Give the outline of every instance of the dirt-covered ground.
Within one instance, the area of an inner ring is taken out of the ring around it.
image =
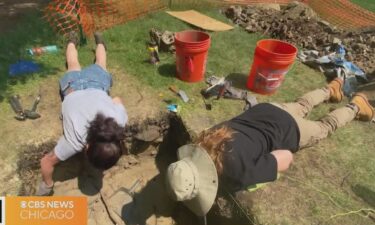
[[[89,197],[89,225],[104,224],[197,224],[196,218],[180,204],[172,203],[164,192],[163,170],[167,164],[175,159],[175,151],[177,147],[189,141],[194,134],[214,124],[213,111],[203,111],[184,116],[188,132],[179,119],[160,113],[166,109],[158,92],[142,84],[133,76],[128,75],[120,68],[112,64],[109,68],[114,78],[114,86],[111,94],[122,96],[131,121],[125,143],[130,151],[120,161],[117,166],[102,174],[95,170],[88,164],[83,155],[78,155],[59,166],[56,170],[55,195],[85,195]],[[232,196],[222,192],[208,218],[210,224],[248,224],[252,222],[256,224],[267,224],[272,221],[276,224],[311,224],[318,220],[323,224],[330,224],[330,215],[334,212],[347,212],[350,208],[339,208],[347,202],[338,202],[328,193],[333,187],[338,189],[340,194],[346,194],[341,199],[354,199],[355,206],[362,207],[366,204],[374,206],[372,191],[357,185],[355,178],[356,174],[351,173],[352,168],[341,170],[327,159],[329,154],[344,154],[350,147],[357,146],[356,141],[365,141],[368,146],[373,136],[367,131],[373,131],[372,125],[355,123],[352,127],[333,137],[333,141],[324,141],[315,147],[307,149],[296,154],[295,161],[291,169],[277,181],[254,193],[244,192]],[[31,105],[36,93],[42,93],[42,100],[37,110],[43,118],[22,122],[16,121],[8,105],[3,102],[1,112],[4,117],[0,118],[1,127],[0,132],[1,140],[0,144],[2,172],[0,176],[0,194],[5,195],[29,195],[34,193],[40,177],[38,160],[46,151],[51,151],[62,132],[59,116],[61,104],[58,93],[58,76],[47,78],[34,87],[20,93],[22,102],[26,105]],[[370,94],[372,103],[375,103],[375,86],[370,84],[362,88]],[[348,147],[339,145],[343,137],[354,141]],[[17,1],[2,1],[6,6],[16,8]],[[364,131],[362,135],[353,135],[349,129]],[[17,20],[5,23],[10,30]],[[357,193],[369,193],[367,197],[360,194],[356,195],[358,189],[363,191]],[[327,206],[327,212],[322,212],[322,206]],[[285,218],[274,218],[276,215],[285,215]],[[357,220],[371,223],[371,219]],[[214,110],[221,109],[218,102]],[[65,72],[60,69],[57,74],[61,75]],[[362,136],[371,137],[366,139],[361,139]],[[312,77],[303,80],[309,82]],[[34,3],[30,1],[22,3]]]

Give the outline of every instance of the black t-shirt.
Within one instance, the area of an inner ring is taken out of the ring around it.
[[[300,134],[297,124],[290,114],[283,110],[271,104],[266,103],[262,103],[251,108],[240,115],[219,125],[222,126],[227,126],[234,130],[233,139],[227,143],[225,152],[223,157],[223,168],[222,181],[233,191],[244,189],[253,184],[272,181],[277,178],[277,163],[275,157],[269,152],[279,149],[285,149],[295,153],[298,149]]]

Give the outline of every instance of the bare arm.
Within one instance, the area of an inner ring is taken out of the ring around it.
[[[123,102],[121,98],[117,96],[115,97],[113,97],[112,100],[115,104],[119,104],[123,105]]]
[[[288,169],[293,160],[293,155],[291,151],[287,150],[275,150],[270,153],[276,158],[277,164],[277,168],[278,172],[285,171]]]
[[[53,181],[52,177],[55,166],[55,165],[59,163],[60,161],[57,157],[53,150],[52,151],[44,156],[41,160],[41,164],[40,162],[41,167],[41,171],[43,180],[46,184],[47,186],[52,187],[54,182]]]

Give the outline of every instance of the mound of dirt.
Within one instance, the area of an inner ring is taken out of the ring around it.
[[[250,6],[243,7],[239,6],[231,6],[224,11],[225,15],[235,23],[242,27],[247,31],[251,33],[258,32],[264,35],[268,35],[273,38],[284,40],[308,50],[318,50],[321,57],[334,49],[341,43],[345,46],[347,55],[347,60],[353,62],[366,72],[369,77],[375,78],[375,28],[355,31],[346,31],[330,25],[328,22],[320,20],[314,11],[304,4],[295,2],[286,6],[279,11],[272,9],[267,9]]]

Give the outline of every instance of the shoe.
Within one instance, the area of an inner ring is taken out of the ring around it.
[[[106,46],[105,42],[103,38],[102,33],[98,32],[95,32],[94,35],[96,45],[100,44],[104,44],[102,45],[106,48],[104,49],[107,49]]]
[[[328,87],[330,91],[330,96],[329,101],[331,102],[338,103],[342,101],[344,95],[342,90],[343,84],[343,80],[339,78],[335,78],[335,79],[331,81],[328,85]]]
[[[72,31],[68,34],[67,39],[67,44],[72,43],[77,47],[79,44],[79,39],[80,41],[78,33],[76,31]]]
[[[365,94],[361,93],[355,93],[350,103],[355,105],[359,108],[356,118],[363,121],[371,121],[374,117],[374,109],[370,104]]]

